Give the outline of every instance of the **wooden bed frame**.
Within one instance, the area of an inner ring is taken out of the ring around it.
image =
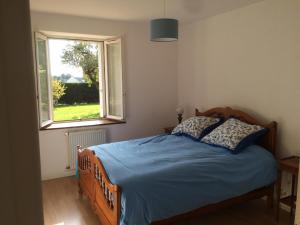
[[[121,187],[111,183],[103,166],[100,159],[96,156],[94,152],[88,149],[83,149],[78,145],[78,158],[79,182],[79,191],[80,195],[84,194],[89,200],[93,209],[98,216],[102,225],[118,225],[120,216],[121,204]],[[194,217],[223,208],[255,199],[267,196],[267,203],[269,207],[273,207],[273,198],[274,184],[270,185],[271,186],[261,188],[240,196],[223,201],[218,203],[205,206],[193,211],[172,217],[164,220],[154,222],[150,225],[174,224],[172,223]],[[246,113],[226,107],[227,108],[217,107],[201,113],[196,108],[195,115],[199,116],[222,117],[227,118],[232,117],[237,118],[247,123],[260,125],[269,129],[268,134],[261,141],[260,145],[267,149],[275,156],[276,144],[277,122],[272,122],[266,125],[260,122]]]

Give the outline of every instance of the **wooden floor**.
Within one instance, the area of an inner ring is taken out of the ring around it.
[[[44,211],[45,225],[100,225],[97,218],[90,207],[88,202],[85,198],[81,199],[79,198],[76,179],[73,176],[68,178],[64,178],[46,181],[43,182],[43,191]],[[266,203],[262,200],[257,200],[214,213],[209,214],[195,220],[181,222],[173,225],[276,225],[274,224],[286,225],[290,224],[288,213],[282,211],[280,215],[280,219],[279,223],[276,223],[274,217],[274,212],[271,210],[266,208]]]

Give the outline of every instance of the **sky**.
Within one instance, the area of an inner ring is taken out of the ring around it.
[[[83,73],[81,68],[62,63],[61,57],[63,54],[63,49],[65,49],[66,48],[68,44],[74,44],[74,41],[70,40],[54,39],[49,39],[49,48],[50,66],[50,70],[51,76],[59,76],[64,73],[64,74],[68,74],[68,73],[76,77],[82,78],[83,77]]]

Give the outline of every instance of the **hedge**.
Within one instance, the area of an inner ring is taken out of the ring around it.
[[[65,94],[59,99],[58,104],[67,104],[72,105],[70,104],[90,103],[99,103],[99,91],[94,85],[90,86],[86,83],[64,83],[65,88],[66,86]]]

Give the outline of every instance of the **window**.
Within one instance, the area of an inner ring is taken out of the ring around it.
[[[41,33],[35,33],[36,53],[36,66],[38,93],[38,98],[40,127],[42,128],[55,123],[105,119],[124,120],[124,99],[122,56],[122,46],[120,37],[107,40],[92,40],[57,38],[47,36]]]

